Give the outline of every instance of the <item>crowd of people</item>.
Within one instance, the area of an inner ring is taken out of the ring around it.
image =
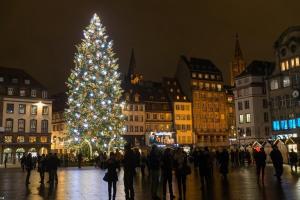
[[[52,153],[39,155],[33,157],[31,153],[27,153],[29,154],[23,156],[21,159],[21,166],[22,170],[27,172],[26,181],[26,185],[30,184],[30,181],[31,171],[37,168],[38,173],[39,171],[40,178],[40,182],[43,186],[45,179],[45,174],[48,173],[49,180],[46,182],[50,184],[51,187],[55,182],[57,185],[58,181],[57,171],[59,164],[60,166],[60,160],[55,152],[53,155]]]
[[[210,151],[208,147],[202,148],[195,148],[188,154],[181,148],[159,148],[154,144],[150,150],[145,150],[141,151],[137,148],[132,148],[128,143],[122,153],[118,150],[109,153],[109,156],[104,152],[99,154],[95,159],[95,167],[107,170],[103,180],[107,182],[108,188],[109,200],[116,198],[117,190],[117,183],[119,176],[119,171],[123,168],[124,174],[123,178],[126,200],[133,200],[135,195],[133,181],[138,172],[143,177],[147,176],[151,184],[151,194],[152,200],[165,200],[169,194],[169,199],[175,199],[175,194],[173,190],[173,173],[176,179],[178,195],[179,200],[186,199],[186,183],[187,177],[191,172],[191,162],[194,166],[194,169],[199,172],[201,185],[201,189],[209,188],[212,182],[214,170],[217,168],[224,181],[227,181],[227,175],[229,172],[229,166],[236,168],[242,166],[246,166],[256,165],[257,179],[257,183],[264,183],[264,173],[266,165],[267,155],[263,147],[254,148],[251,152],[247,150],[230,150],[224,149],[221,151]],[[37,168],[40,176],[40,183],[44,184],[45,178],[45,174],[48,173],[48,183],[53,186],[54,183],[58,183],[57,169],[60,164],[60,160],[56,154],[40,155],[33,157],[30,153],[20,159],[23,171],[27,170],[26,184],[29,184],[30,176],[32,170]],[[283,172],[283,157],[275,144],[269,155],[273,163],[275,175],[280,183]],[[298,156],[296,152],[291,151],[289,155],[289,162],[291,166],[291,171],[297,171]],[[82,166],[83,157],[81,153],[77,154],[78,169]],[[162,198],[158,193],[160,185],[162,188]]]

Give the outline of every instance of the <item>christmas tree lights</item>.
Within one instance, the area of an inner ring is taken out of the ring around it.
[[[118,70],[117,58],[116,58],[112,48],[113,42],[109,40],[105,32],[105,28],[101,23],[100,19],[95,13],[89,25],[84,31],[84,38],[81,43],[77,46],[77,52],[74,59],[75,67],[72,71],[66,83],[68,90],[68,108],[65,113],[69,132],[72,144],[79,144],[83,142],[89,142],[102,150],[111,151],[113,147],[120,147],[123,143],[122,135],[124,131],[124,120],[122,114],[122,106],[121,97],[122,93],[120,77]]]

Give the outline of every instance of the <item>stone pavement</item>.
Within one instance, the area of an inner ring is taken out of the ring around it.
[[[15,200],[29,199],[32,200],[49,199],[68,200],[107,200],[107,183],[102,180],[105,173],[103,170],[88,167],[82,169],[72,168],[60,169],[58,173],[59,179],[58,185],[51,191],[47,183],[43,188],[39,183],[39,177],[37,172],[32,172],[31,183],[27,188],[25,185],[25,180],[26,174],[19,169],[0,169],[0,199]],[[300,186],[299,175],[291,174],[288,166],[285,166],[285,170],[282,183],[278,184],[273,174],[273,169],[271,165],[267,165],[266,170],[265,186],[256,184],[255,167],[232,169],[228,177],[228,182],[224,182],[216,169],[214,172],[214,178],[210,188],[202,191],[200,185],[199,176],[196,170],[187,178],[187,200],[207,199],[212,200],[224,200],[228,199],[233,200],[257,200],[264,199],[281,200],[285,199],[292,200],[300,199]],[[151,200],[150,195],[150,184],[147,178],[142,178],[139,174],[135,180],[136,200]],[[123,174],[120,172],[117,191],[117,200],[124,200],[124,190],[122,178]],[[178,196],[175,178],[173,186],[176,196]]]

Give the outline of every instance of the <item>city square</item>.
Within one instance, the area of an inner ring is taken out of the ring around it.
[[[37,173],[33,174],[31,183],[27,188],[25,185],[25,174],[19,169],[8,169],[6,173],[2,173],[4,169],[0,169],[2,183],[0,187],[0,196],[6,199],[27,199],[31,200],[48,199],[60,199],[73,200],[81,199],[86,200],[103,199],[107,199],[107,185],[102,179],[104,175],[104,171],[92,167],[82,168],[83,169],[71,168],[65,169],[63,168],[59,170],[59,182],[51,192],[48,185],[41,187]],[[228,182],[224,183],[216,170],[213,183],[210,189],[201,190],[199,182],[199,176],[196,170],[187,180],[187,199],[228,199],[237,200],[242,199],[247,200],[258,199],[256,200],[271,199],[282,199],[295,200],[300,198],[299,187],[300,189],[299,179],[299,175],[291,174],[288,167],[285,167],[285,172],[283,178],[282,184],[278,184],[274,178],[272,166],[268,165],[266,169],[266,182],[264,186],[256,183],[254,167],[233,169],[230,174]],[[149,187],[149,179],[147,176],[144,181],[139,173],[135,179],[136,199],[140,199],[151,200],[151,196]],[[117,188],[118,192],[116,199],[121,200],[125,199],[124,188],[122,181],[122,172],[120,172],[118,184]],[[173,185],[176,192],[176,180]]]
[[[215,2],[203,2],[192,0],[188,2],[164,1],[160,2],[120,1],[94,1],[66,0],[59,3],[51,2],[40,2],[6,1],[0,9],[0,199],[83,199],[134,200],[253,199],[300,199],[300,187],[298,169],[300,165],[300,35],[299,12],[300,2],[284,3],[268,0],[262,2],[258,0],[243,2],[238,0]]]

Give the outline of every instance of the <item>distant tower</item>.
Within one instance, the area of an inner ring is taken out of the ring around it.
[[[243,60],[243,56],[239,41],[238,34],[236,34],[235,49],[234,59],[233,60],[230,64],[230,82],[233,87],[234,85],[234,81],[235,77],[239,75],[240,74],[245,70],[246,63],[244,59]]]
[[[141,80],[142,82],[143,76],[141,75],[136,73],[136,63],[134,54],[134,50],[132,48],[131,55],[129,65],[129,66],[126,78],[126,82],[133,85],[138,84]]]

